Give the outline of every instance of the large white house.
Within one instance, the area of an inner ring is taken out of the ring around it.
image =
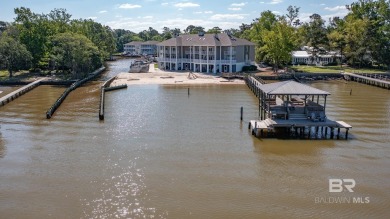
[[[293,65],[300,64],[315,65],[319,66],[326,65],[331,63],[335,63],[337,60],[341,61],[341,56],[340,54],[336,52],[331,52],[333,51],[317,54],[316,58],[315,56],[314,58],[312,54],[306,50],[301,50],[303,51],[293,51],[292,54],[292,63]]]
[[[148,41],[144,42],[138,41],[133,41],[124,45],[124,53],[131,55],[156,55],[157,53],[157,44],[160,42],[156,41]]]
[[[237,72],[241,71],[243,66],[249,65],[253,64],[255,56],[255,44],[244,39],[240,39],[226,33],[212,34],[206,34],[201,33],[197,34],[192,34],[180,35],[157,44],[158,50],[158,65],[160,69],[175,71],[185,70],[197,72],[211,73],[228,72]]]

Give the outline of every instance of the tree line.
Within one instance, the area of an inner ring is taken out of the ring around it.
[[[24,7],[14,9],[16,17],[13,23],[0,22],[0,68],[7,68],[11,77],[14,70],[33,68],[33,70],[46,69],[67,73],[76,78],[101,66],[104,60],[109,58],[114,52],[123,52],[124,44],[134,41],[162,41],[176,36],[180,34],[194,34],[199,32],[212,33],[228,32],[238,38],[244,38],[256,44],[256,60],[268,62],[277,68],[287,65],[291,62],[291,52],[305,46],[310,46],[313,59],[325,51],[337,51],[344,57],[344,61],[355,67],[367,67],[378,66],[384,68],[390,68],[390,0],[360,0],[345,6],[349,13],[344,18],[334,17],[326,21],[318,14],[311,15],[309,21],[303,22],[299,20],[299,7],[289,6],[285,15],[277,15],[270,11],[264,11],[249,24],[242,23],[239,27],[223,30],[217,26],[207,30],[202,26],[190,25],[184,29],[164,27],[161,33],[151,27],[138,33],[129,30],[119,29],[113,30],[109,27],[96,22],[90,19],[71,19],[71,15],[64,9],[55,9],[47,14],[37,14]]]
[[[291,60],[291,52],[305,46],[312,47],[309,51],[312,55],[313,59],[326,51],[338,51],[344,59],[339,62],[343,61],[355,67],[371,67],[375,66],[390,69],[390,0],[360,0],[344,7],[348,10],[348,14],[344,18],[336,17],[330,18],[327,22],[318,14],[311,15],[309,22],[301,22],[298,17],[300,8],[293,6],[289,6],[285,15],[278,16],[269,11],[262,12],[260,17],[254,20],[240,36],[249,40],[257,44],[256,53],[256,59],[271,62],[275,67],[287,65]]]
[[[82,78],[88,73],[102,66],[104,60],[109,58],[111,54],[116,51],[116,40],[113,30],[108,27],[89,19],[71,19],[71,15],[64,9],[55,9],[47,14],[38,14],[33,12],[27,8],[22,7],[13,9],[16,15],[15,21],[11,23],[0,22],[0,67],[8,70],[10,78],[14,71],[24,69],[31,69],[32,71],[49,70],[54,70],[61,73],[68,74],[73,78]]]

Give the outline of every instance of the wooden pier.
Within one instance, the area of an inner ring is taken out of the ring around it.
[[[42,78],[26,85],[21,88],[17,89],[17,90],[10,93],[2,97],[0,97],[0,106],[3,106],[8,103],[14,100],[20,96],[35,88],[40,85],[41,81],[45,80],[45,78]]]
[[[100,99],[99,110],[99,120],[104,120],[104,116],[105,100],[105,94],[106,90],[115,79],[117,77],[115,76],[105,81],[101,87]]]
[[[257,137],[297,138],[304,139],[340,139],[340,130],[345,129],[344,139],[348,139],[348,131],[353,127],[342,121],[333,121],[327,118],[325,114],[326,104],[326,100],[329,93],[304,84],[293,81],[286,81],[267,84],[263,81],[259,81],[255,78],[250,76],[245,80],[249,87],[259,99],[259,120],[250,120],[248,127],[253,135]]]
[[[362,75],[362,74],[349,73],[345,72],[347,73],[342,73],[344,77],[344,79],[349,80],[355,81],[357,82],[366,84],[379,87],[381,88],[388,89],[390,90],[390,81],[384,80],[390,78],[389,76],[383,77],[382,75],[378,76],[377,74],[373,74],[369,75],[369,74]],[[370,76],[375,76],[373,77],[368,77]]]

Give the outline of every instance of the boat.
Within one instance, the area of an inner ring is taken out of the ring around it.
[[[149,64],[148,62],[140,61],[137,60],[135,61],[130,64],[130,68],[129,72],[132,73],[145,73],[149,72]]]

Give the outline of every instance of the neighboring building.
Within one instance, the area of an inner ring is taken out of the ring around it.
[[[160,69],[176,71],[181,70],[187,70],[197,72],[213,73],[224,72],[237,72],[241,71],[243,66],[249,65],[253,64],[255,56],[255,44],[244,39],[235,38],[229,34],[224,33],[216,34],[206,34],[201,33],[197,34],[180,35],[162,42],[158,44],[158,64]]]
[[[305,47],[304,46],[305,50],[297,51],[293,51],[292,54],[292,64],[294,65],[299,64],[316,65],[320,66],[325,65],[339,61],[340,63],[341,59],[341,55],[338,52],[321,50],[323,51],[318,52],[317,57],[313,57],[309,47]]]
[[[160,42],[156,41],[148,41],[144,42],[138,41],[134,41],[124,45],[124,53],[132,55],[156,55],[157,53],[157,44]]]

